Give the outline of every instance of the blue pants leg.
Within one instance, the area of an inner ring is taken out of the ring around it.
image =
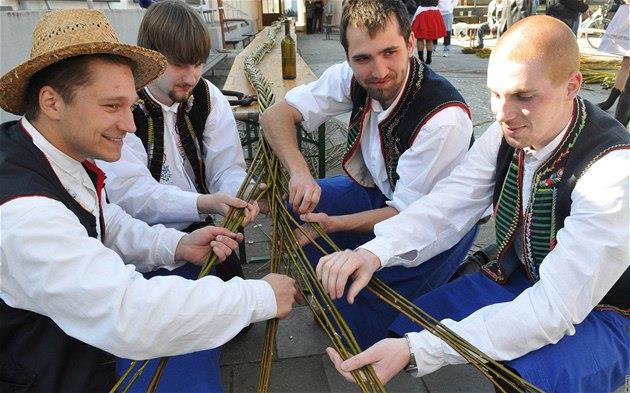
[[[576,330],[575,335],[563,337],[556,345],[548,345],[506,363],[517,371],[522,377],[548,392],[610,392],[623,385],[625,376],[630,374],[630,319],[615,311],[605,310],[595,310],[581,323],[575,326]],[[449,318],[457,321],[466,317],[478,309],[490,304],[510,301],[531,285],[519,268],[510,277],[508,284],[502,286],[485,277],[482,273],[471,274],[449,283],[417,299],[414,303],[438,320]],[[422,329],[405,317],[398,317],[390,329],[398,336],[410,331],[418,331]]]
[[[413,299],[447,282],[464,259],[478,232],[476,225],[460,242],[450,249],[413,268],[399,267],[390,267],[376,273],[375,275],[407,299]],[[364,349],[388,335],[389,326],[398,314],[398,312],[364,288],[357,297],[353,305],[348,304],[345,298],[334,301],[355,335],[360,346]],[[322,190],[322,196],[315,211],[334,215],[349,214],[385,206],[385,198],[378,189],[368,189],[360,186],[346,176],[318,180]],[[374,238],[372,234],[334,233],[331,237],[341,249],[352,249]],[[312,264],[316,266],[321,254],[311,245],[304,248]]]
[[[222,393],[223,389],[221,382],[219,358],[220,354],[220,347],[212,349],[183,355],[170,357],[160,380],[158,391],[165,393],[186,391],[191,392],[199,392]],[[159,269],[153,272],[145,274],[146,278],[169,275],[178,275],[188,279],[196,279],[201,268],[191,264],[186,264],[171,271],[164,269]],[[129,391],[131,392],[144,393],[160,360],[153,358]],[[116,365],[117,375],[121,376],[127,369],[130,363],[129,359],[117,358]]]

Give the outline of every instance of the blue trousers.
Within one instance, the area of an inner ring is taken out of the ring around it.
[[[403,296],[409,299],[414,299],[425,293],[446,283],[457,269],[466,256],[478,232],[476,225],[460,242],[450,249],[415,267],[409,268],[400,266],[390,267],[375,273],[376,276]],[[353,332],[360,346],[364,349],[387,336],[389,326],[399,313],[365,288],[357,296],[353,305],[349,305],[345,297],[334,302]],[[387,200],[378,188],[366,188],[359,185],[345,175],[317,180],[322,189],[322,195],[315,211],[335,215],[351,214],[373,209],[384,207]],[[353,249],[374,238],[374,234],[340,233],[333,233],[330,238],[342,249]],[[305,252],[315,267],[322,255],[313,245],[305,246]]]
[[[583,322],[575,326],[575,335],[563,337],[558,343],[546,346],[506,363],[525,379],[547,392],[587,393],[596,392],[611,392],[624,384],[624,378],[630,374],[630,319],[614,311],[602,311],[596,310],[591,312]],[[487,305],[511,301],[523,291],[531,285],[521,270],[517,269],[510,277],[506,285],[497,284],[479,272],[464,276],[437,289],[417,299],[414,303],[438,320],[448,318],[458,321]],[[400,336],[407,332],[423,330],[406,317],[398,317],[390,328],[395,335]]]
[[[187,391],[188,392],[199,392],[222,393],[223,389],[221,382],[219,358],[220,354],[220,347],[212,349],[183,355],[170,357],[161,378],[157,391],[166,393]],[[144,275],[147,279],[156,276],[171,275],[175,274],[191,280],[196,279],[199,273],[200,267],[188,263],[172,271],[161,269]],[[160,360],[153,358],[129,391],[131,392],[144,393]],[[118,358],[116,363],[117,375],[121,376],[127,369],[130,363],[129,359]],[[125,382],[120,386],[124,388]]]

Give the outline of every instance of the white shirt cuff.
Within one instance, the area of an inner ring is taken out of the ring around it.
[[[256,296],[256,300],[257,304],[253,314],[252,322],[264,321],[276,317],[277,313],[277,309],[275,295],[271,286],[269,283],[263,280],[245,280],[246,284],[251,286]]]
[[[414,377],[420,377],[438,370],[444,365],[443,343],[441,339],[427,331],[423,331],[418,333],[408,333],[407,335],[414,355],[417,363],[418,369]]]
[[[395,248],[395,244],[392,246],[392,239],[377,237],[357,248],[365,249],[376,255],[379,259],[381,264],[381,268],[385,267],[402,265],[405,266],[414,266],[413,262],[418,258],[418,250],[410,250],[401,254],[396,255]]]
[[[182,265],[182,261],[175,261],[175,253],[177,246],[182,238],[187,234],[170,228],[164,228],[157,239],[153,259],[158,266],[170,267],[173,268]]]

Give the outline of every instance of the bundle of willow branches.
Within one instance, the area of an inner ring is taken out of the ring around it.
[[[326,233],[316,224],[309,224],[318,234],[314,237],[299,224],[287,209],[283,196],[288,194],[288,177],[267,143],[261,138],[258,149],[238,195],[241,199],[256,200],[265,195],[268,203],[273,225],[271,267],[272,272],[277,272],[283,267],[299,284],[301,295],[313,294],[312,301],[308,303],[316,319],[342,358],[347,359],[361,351],[351,330],[317,278],[315,271],[296,239],[296,231],[301,231],[321,253],[326,254],[325,247],[338,251],[337,247]],[[505,385],[516,392],[542,392],[539,388],[529,383],[498,362],[484,354],[461,337],[374,277],[367,288],[384,301],[419,325],[442,339],[491,381],[499,391],[506,392]],[[269,82],[265,79],[256,66],[267,52],[273,47],[277,33],[282,26],[278,21],[270,30],[266,41],[258,46],[244,62],[246,74],[251,84],[255,87],[261,113],[274,103],[275,98]],[[272,358],[278,319],[267,321],[266,333],[257,392],[262,393],[269,391]],[[370,365],[351,373],[362,392],[384,392],[385,388]],[[122,393],[127,391],[146,366],[148,361],[132,363],[111,391],[115,391],[131,375]],[[231,209],[226,216],[222,225],[234,232],[244,220],[242,210]],[[147,392],[155,392],[168,358],[162,358],[153,376]],[[205,276],[218,259],[210,254],[199,276]],[[258,186],[262,181],[268,186],[262,193],[258,193]],[[135,372],[130,374],[141,363]]]
[[[621,67],[621,61],[618,59],[612,59],[606,58],[606,59],[582,56],[581,55],[580,66],[580,70],[583,76],[583,84],[600,84],[606,88],[611,88],[614,84],[617,70]]]

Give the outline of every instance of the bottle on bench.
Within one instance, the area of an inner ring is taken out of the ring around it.
[[[296,46],[295,41],[291,36],[291,20],[286,18],[285,23],[285,36],[281,43],[282,77],[283,75],[283,79],[296,79]]]

